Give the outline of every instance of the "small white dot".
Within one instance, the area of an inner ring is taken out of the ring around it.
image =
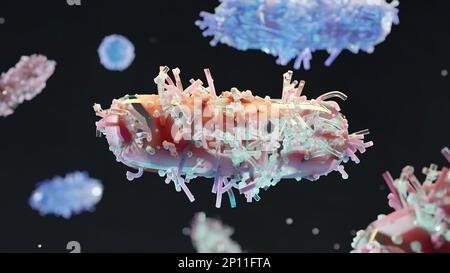
[[[448,75],[448,71],[446,69],[442,69],[444,70],[441,70],[441,76],[446,77]]]
[[[351,235],[354,236],[356,235],[356,230],[352,229],[350,232]]]
[[[40,244],[38,244],[37,247],[40,248],[43,246]]]
[[[319,228],[313,228],[312,231],[313,236],[314,235],[318,235],[320,232]]]
[[[333,245],[333,247],[335,250],[339,250],[340,248],[340,244],[336,243]]]
[[[5,22],[5,18],[1,17],[0,18],[0,24],[6,23]]]
[[[293,224],[293,219],[291,218],[287,218],[286,220],[286,224],[290,225]]]

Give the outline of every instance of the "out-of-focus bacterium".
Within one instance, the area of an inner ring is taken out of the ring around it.
[[[32,208],[39,211],[41,215],[53,214],[57,216],[61,216],[67,219],[74,215],[78,214],[84,211],[95,211],[95,205],[101,200],[103,193],[103,186],[99,180],[89,177],[88,172],[73,172],[68,174],[64,177],[54,177],[53,179],[40,182],[30,197],[29,203]]]
[[[135,49],[133,44],[124,36],[116,34],[105,36],[98,49],[98,54],[102,65],[109,70],[118,71],[122,71],[128,68],[133,61],[135,57]]]
[[[232,240],[231,235],[235,232],[232,228],[223,224],[220,220],[206,217],[205,213],[201,212],[195,214],[191,223],[190,236],[194,247],[198,253],[241,253],[242,250],[238,243]]]
[[[329,92],[309,101],[302,93],[304,82],[291,81],[292,70],[283,75],[283,89],[281,99],[254,96],[250,90],[239,91],[236,87],[217,95],[209,70],[205,69],[208,87],[204,87],[201,80],[191,80],[190,86],[184,89],[181,82],[178,69],[173,69],[174,81],[168,75],[169,67],[161,67],[159,75],[155,79],[158,91],[158,95],[129,95],[113,101],[110,109],[103,110],[99,104],[94,105],[94,110],[102,119],[96,123],[98,135],[104,134],[117,161],[136,169],[137,173],[127,172],[127,178],[131,180],[141,176],[144,171],[158,172],[160,176],[166,176],[166,183],[174,182],[176,191],[184,191],[191,202],[195,200],[187,185],[195,178],[199,176],[213,179],[212,192],[216,194],[216,208],[221,206],[223,194],[227,193],[232,207],[236,206],[233,188],[246,197],[247,202],[260,201],[260,190],[275,186],[284,178],[294,178],[299,182],[302,178],[313,181],[333,171],[339,171],[345,180],[348,176],[342,164],[350,160],[359,163],[356,152],[364,152],[373,142],[363,142],[368,130],[348,134],[348,122],[340,112],[340,106],[331,98],[346,99],[346,95],[338,91]]]
[[[22,56],[20,60],[14,67],[9,69],[6,73],[2,73],[0,77],[0,116],[5,117],[12,114],[17,107],[26,100],[31,100],[43,90],[49,77],[54,73],[56,62],[49,60],[44,56],[35,54],[30,56]]]
[[[394,180],[388,171],[383,176],[391,192],[388,196],[389,204],[395,211],[385,216],[379,216],[377,221],[370,224],[367,229],[358,231],[352,243],[353,252],[366,253],[394,252],[398,253],[409,252],[419,252],[426,253],[441,252],[450,253],[450,172],[446,166],[439,171],[437,165],[432,164],[427,168],[423,168],[422,172],[426,175],[424,182],[420,183],[414,172],[414,168],[410,166],[403,168],[400,178]],[[450,151],[447,147],[441,151],[450,163]]]
[[[399,1],[388,3],[384,0],[241,0],[221,0],[221,4],[215,9],[215,13],[201,12],[202,20],[196,21],[196,25],[203,30],[203,35],[215,37],[210,43],[213,47],[220,42],[240,50],[258,49],[277,58],[277,64],[285,65],[295,58],[294,68],[299,69],[303,62],[303,67],[308,71],[313,52],[317,50],[326,50],[330,55],[324,65],[329,66],[342,51],[346,49],[356,54],[360,50],[372,54],[376,45],[384,41],[391,30],[391,25],[399,23],[397,6]]]

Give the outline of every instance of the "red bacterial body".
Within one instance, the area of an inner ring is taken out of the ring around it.
[[[168,67],[161,67],[159,75],[155,79],[158,89],[158,95],[128,95],[113,102],[110,109],[104,110],[98,105],[93,106],[96,112],[102,118],[97,124],[97,130],[105,135],[112,151],[119,161],[130,167],[137,169],[137,173],[128,172],[127,177],[131,180],[142,175],[143,171],[158,171],[161,176],[166,176],[166,183],[174,182],[176,189],[185,192],[190,200],[195,200],[187,185],[194,178],[200,176],[214,179],[212,191],[217,194],[216,206],[220,207],[223,193],[227,192],[232,206],[235,206],[233,188],[245,195],[248,202],[259,199],[259,191],[275,185],[283,178],[290,178],[314,180],[335,170],[340,171],[343,177],[348,178],[341,164],[350,159],[358,163],[359,159],[355,155],[356,151],[364,152],[372,143],[363,141],[366,130],[349,135],[347,121],[341,113],[337,103],[328,99],[335,97],[346,99],[345,95],[336,91],[327,93],[314,100],[309,100],[301,94],[305,82],[291,82],[292,72],[284,74],[282,99],[254,96],[250,90],[240,91],[236,88],[217,94],[209,70],[205,69],[208,87],[203,87],[201,80],[191,80],[190,86],[184,89],[181,83],[178,69],[173,70],[174,80],[168,77]]]
[[[421,183],[414,174],[414,169],[410,165],[404,168],[399,178],[394,180],[387,171],[383,176],[391,191],[388,196],[389,204],[395,211],[385,216],[380,216],[378,220],[370,224],[366,230],[359,231],[352,244],[355,253],[382,253],[386,252],[401,253],[450,253],[450,232],[449,228],[450,220],[450,180],[449,169],[445,167],[440,170],[432,163],[429,168],[424,168],[423,172],[426,176],[425,182]],[[450,150],[446,148],[441,151],[450,163]]]

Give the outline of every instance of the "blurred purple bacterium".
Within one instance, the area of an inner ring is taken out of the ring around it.
[[[30,56],[22,56],[20,60],[15,67],[8,70],[8,72],[4,73],[0,76],[0,116],[6,117],[14,113],[14,110],[22,103],[26,100],[31,100],[43,90],[49,77],[54,73],[56,62],[48,59],[44,56],[35,54]]]
[[[303,62],[303,67],[308,71],[313,52],[317,50],[326,50],[330,55],[325,62],[326,67],[330,65],[344,48],[356,54],[360,50],[370,53],[374,51],[375,45],[383,42],[391,30],[392,24],[398,24],[398,0],[388,3],[384,0],[310,0],[306,1],[294,0],[220,0],[221,4],[215,9],[215,13],[200,12],[201,20],[195,22],[203,31],[203,35],[215,37],[210,43],[213,47],[220,42],[240,50],[258,49],[277,58],[277,64],[285,65],[295,58],[294,68],[299,69]]]
[[[96,204],[101,200],[103,192],[103,187],[100,181],[94,178],[90,178],[87,172],[72,172],[63,177],[57,176],[50,180],[46,180],[39,183],[30,198],[29,203],[32,208],[39,211],[41,215],[53,214],[57,216],[61,216],[68,219],[73,215],[79,214],[84,211],[94,211]]]

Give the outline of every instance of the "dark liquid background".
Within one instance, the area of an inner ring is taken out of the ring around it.
[[[191,204],[183,193],[178,193],[157,174],[149,173],[132,182],[126,181],[124,165],[117,163],[104,138],[95,138],[95,117],[92,105],[96,102],[107,108],[113,99],[128,94],[157,92],[153,80],[160,66],[179,67],[184,85],[192,78],[205,80],[202,68],[210,67],[217,90],[227,90],[235,86],[242,90],[249,89],[258,96],[281,97],[282,74],[293,66],[276,66],[274,58],[259,51],[242,52],[224,45],[209,47],[209,41],[194,24],[202,10],[212,12],[218,1],[116,1],[82,0],[82,6],[68,6],[65,1],[0,1],[0,17],[5,17],[5,23],[0,25],[0,71],[6,71],[18,61],[21,55],[41,53],[58,62],[55,74],[49,79],[47,88],[32,101],[22,104],[12,116],[0,119],[0,252],[65,252],[67,241],[80,241],[83,252],[193,252],[190,239],[181,232],[196,211],[205,211],[208,216],[218,217],[235,229],[234,239],[250,252],[349,252],[352,238],[351,231],[364,228],[380,214],[390,212],[381,173],[389,169],[395,178],[406,164],[416,167],[416,173],[422,180],[421,169],[431,163],[445,165],[445,160],[440,154],[440,148],[450,145],[450,76],[441,77],[441,69],[450,69],[449,4],[445,1],[400,1],[400,25],[395,26],[385,42],[376,46],[374,54],[343,52],[329,69],[322,64],[327,56],[324,52],[314,53],[311,71],[294,71],[294,79],[303,79],[307,82],[303,93],[311,99],[331,90],[339,90],[350,96],[346,102],[339,102],[349,122],[351,133],[368,127],[372,133],[367,137],[376,144],[360,157],[361,164],[347,163],[345,167],[350,176],[348,180],[342,180],[339,173],[334,172],[316,182],[285,180],[261,194],[262,201],[248,204],[242,196],[237,196],[238,208],[231,209],[226,197],[220,210],[214,207],[215,196],[211,193],[212,179],[196,179],[189,186],[197,200]],[[36,182],[74,170],[88,170],[92,177],[102,179],[105,188],[104,196],[94,213],[84,213],[69,220],[50,216],[42,217],[28,206],[28,199]],[[99,64],[97,48],[104,36],[114,33],[126,35],[136,46],[136,59],[126,72],[109,72]],[[320,228],[319,235],[312,235],[312,228]],[[293,218],[293,225],[287,225],[285,218]],[[332,249],[335,243],[341,244],[339,250]]]

